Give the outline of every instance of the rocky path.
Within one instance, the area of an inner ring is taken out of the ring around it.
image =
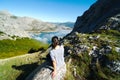
[[[32,54],[26,54],[18,56],[8,58],[4,59],[0,59],[0,65],[12,60],[15,60],[16,59],[25,57],[27,61],[28,60],[32,57],[35,56],[39,55],[37,54],[39,53],[36,53]]]

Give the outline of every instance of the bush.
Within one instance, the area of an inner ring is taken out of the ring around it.
[[[16,16],[10,16],[11,18],[15,19],[19,18]]]
[[[3,34],[2,30],[1,32],[0,30],[0,35]]]

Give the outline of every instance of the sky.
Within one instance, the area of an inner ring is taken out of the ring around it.
[[[97,1],[98,0],[0,0],[0,11],[6,10],[10,12],[11,14],[22,17],[26,16],[34,18],[39,19],[46,22],[75,22],[78,16],[80,16],[87,10],[88,10],[91,5]]]

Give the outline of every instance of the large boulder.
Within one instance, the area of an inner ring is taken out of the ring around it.
[[[52,75],[51,77],[52,70],[53,72],[53,68],[54,67],[50,66],[49,62],[45,61],[47,62],[45,62],[42,64],[33,72],[25,79],[28,80],[53,80]],[[58,70],[57,73],[57,74],[54,78],[54,80],[64,80],[64,78],[66,70],[66,66],[64,66]]]

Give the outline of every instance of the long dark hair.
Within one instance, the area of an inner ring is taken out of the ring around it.
[[[58,44],[59,46],[59,40],[57,36],[53,36],[55,37],[52,37],[52,48],[55,48]]]

